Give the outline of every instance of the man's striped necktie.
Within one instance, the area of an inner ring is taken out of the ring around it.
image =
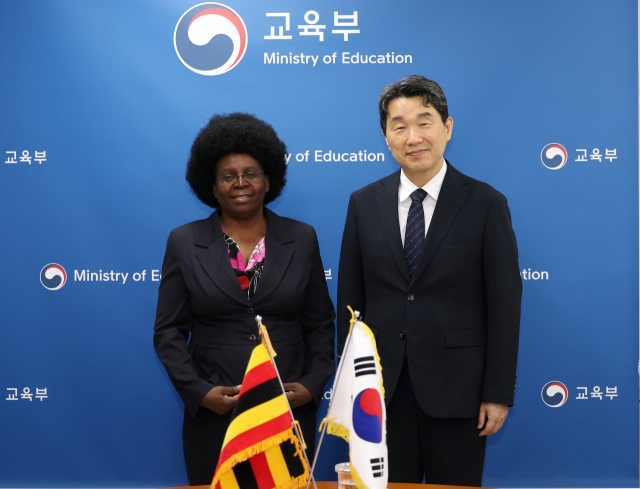
[[[412,192],[410,196],[412,200],[408,214],[405,235],[404,248],[407,265],[410,273],[412,275],[418,263],[419,257],[423,247],[425,236],[425,223],[424,212],[422,203],[427,194],[425,190],[420,188]]]

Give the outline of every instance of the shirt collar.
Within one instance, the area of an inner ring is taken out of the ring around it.
[[[430,196],[437,202],[439,195],[447,169],[447,162],[443,160],[443,164],[439,172],[428,182],[422,187],[427,193]],[[418,188],[413,182],[412,183],[401,168],[400,179],[400,185],[398,193],[398,197],[400,202],[410,198],[410,194]]]

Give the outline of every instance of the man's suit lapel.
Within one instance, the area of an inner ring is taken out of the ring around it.
[[[376,197],[380,214],[383,229],[393,256],[396,261],[401,272],[407,281],[410,282],[411,278],[409,274],[401,238],[398,213],[398,192],[400,181],[400,171],[395,173],[380,181],[383,187],[376,192]]]
[[[455,169],[447,162],[447,170],[438,198],[436,206],[427,234],[423,250],[417,267],[412,278],[412,283],[418,280],[427,267],[444,238],[457,214],[468,196],[467,192],[462,188],[465,184],[463,175]]]
[[[282,218],[268,209],[264,208],[268,219],[265,241],[266,254],[263,272],[254,295],[251,301],[256,304],[269,295],[278,285],[281,282],[294,254],[294,247],[295,237],[292,235],[284,224]]]
[[[246,293],[242,289],[234,272],[231,266],[228,253],[228,249],[224,239],[219,220],[218,212],[216,211],[207,219],[203,221],[201,231],[195,242],[196,250],[196,257],[205,272],[221,291],[240,303],[249,303]]]

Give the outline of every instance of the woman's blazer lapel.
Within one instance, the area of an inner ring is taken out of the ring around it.
[[[252,301],[255,304],[263,300],[274,291],[283,278],[293,257],[295,248],[295,236],[290,231],[286,225],[286,221],[265,207],[265,213],[268,219],[265,241],[266,253],[264,269]]]
[[[202,226],[195,243],[196,251],[196,257],[203,270],[219,289],[238,302],[246,304],[255,304],[267,297],[277,286],[283,278],[294,255],[295,237],[288,229],[284,221],[280,216],[265,208],[265,212],[268,218],[267,233],[265,238],[266,252],[266,258],[262,276],[253,298],[249,300],[240,286],[230,263],[226,245],[221,228],[217,211],[212,213],[210,217],[202,221]]]
[[[216,211],[210,215],[210,217],[202,221],[200,232],[195,242],[195,250],[196,257],[204,272],[215,283],[218,288],[230,297],[239,302],[245,304],[251,304],[246,294],[242,289],[234,272],[231,266],[228,253],[228,249],[224,239],[219,220],[218,212]]]

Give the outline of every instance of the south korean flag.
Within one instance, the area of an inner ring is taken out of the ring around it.
[[[354,380],[353,385],[352,426],[350,436],[350,460],[352,475],[359,489],[383,489],[387,487],[388,475],[385,462],[387,458],[386,431],[386,413],[383,394],[383,387],[381,369],[378,357],[374,335],[365,323],[357,320],[353,327],[350,345],[353,349]]]
[[[381,369],[374,336],[367,325],[358,320],[354,322],[344,350],[335,380],[331,404],[327,413],[328,433],[343,437],[350,442],[350,464],[352,476],[358,489],[385,489],[388,483],[386,432],[386,414]]]

